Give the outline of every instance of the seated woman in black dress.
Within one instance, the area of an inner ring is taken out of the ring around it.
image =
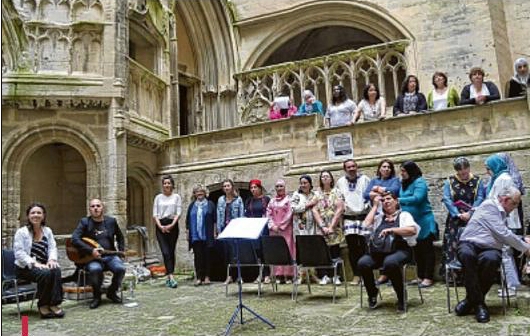
[[[33,282],[37,282],[39,299],[38,304],[39,311],[41,318],[60,318],[65,315],[64,311],[60,308],[63,296],[61,277],[61,271],[57,262],[57,249],[55,240],[51,229],[45,225],[46,213],[45,207],[41,204],[33,203],[27,207],[26,214],[28,221],[26,225],[18,229],[15,234],[14,243],[15,262],[17,271],[17,277],[23,279]]]
[[[412,253],[411,246],[416,245],[416,238],[419,232],[420,228],[415,222],[412,216],[407,212],[400,210],[397,195],[388,192],[380,196],[376,196],[373,200],[374,205],[364,221],[363,225],[370,229],[372,237],[384,237],[388,235],[394,235],[394,247],[391,252],[384,253],[371,248],[369,254],[364,255],[359,261],[357,266],[365,284],[369,300],[369,307],[374,310],[377,306],[377,301],[378,289],[375,283],[373,270],[382,267],[382,271],[387,275],[391,282],[398,299],[397,306],[398,312],[404,312],[404,301],[402,271],[402,266],[412,258]],[[382,203],[383,213],[377,211],[379,203]]]

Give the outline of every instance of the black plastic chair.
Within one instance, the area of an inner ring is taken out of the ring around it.
[[[277,286],[276,277],[271,266],[292,266],[294,270],[292,298],[294,301],[294,294],[295,284],[297,281],[298,270],[296,262],[291,256],[288,246],[283,236],[262,236],[261,241],[263,253],[263,259],[261,267],[260,274],[263,274],[263,267],[267,266],[271,268],[271,283],[273,290],[277,292]]]
[[[296,258],[299,270],[306,270],[308,290],[311,295],[311,288],[308,268],[316,268],[333,269],[334,273],[333,279],[337,277],[338,266],[342,265],[343,280],[345,291],[345,296],[348,297],[348,292],[343,260],[340,258],[332,259],[324,237],[320,235],[296,235]],[[337,284],[333,280],[333,304],[335,302]],[[297,301],[298,289],[298,281],[296,281],[294,286],[295,294],[295,301]]]
[[[450,285],[450,277],[453,281],[453,285],[457,303],[459,300],[458,287],[456,281],[457,272],[462,273],[463,268],[460,262],[454,260],[445,264],[445,274],[446,296],[448,314],[452,312],[451,304]],[[499,267],[501,292],[502,305],[503,311],[503,315],[506,315],[507,306],[510,307],[510,299],[508,293],[508,288],[504,266],[501,260],[501,266]]]
[[[407,274],[407,269],[410,267],[414,267],[416,272],[416,279],[417,277],[417,266],[415,260],[414,251],[411,247],[411,260],[403,265],[402,268],[403,293],[404,303],[404,311],[406,312],[408,309],[408,301]],[[361,309],[363,306],[363,290],[364,284],[361,277],[360,288],[360,303]],[[419,295],[421,304],[425,303],[424,302],[423,295],[422,296],[421,285],[419,281],[416,285],[418,290]],[[382,298],[381,291],[379,291],[379,296],[381,300]],[[378,270],[381,271],[381,269]]]
[[[256,267],[259,269],[258,282],[258,296],[261,296],[262,268],[261,263],[257,256],[253,243],[253,241],[255,245],[256,241],[252,240],[240,240],[237,242],[233,241],[229,241],[229,244],[238,244],[239,256],[239,267]],[[227,279],[229,275],[230,268],[234,267],[238,268],[238,261],[234,254],[227,266]],[[225,288],[225,296],[228,296],[228,287],[229,283],[226,283]],[[239,279],[240,274],[238,274],[238,279],[235,281],[242,281],[243,278]]]
[[[15,301],[17,305],[18,317],[21,318],[20,302],[23,301],[32,300],[30,310],[32,309],[37,292],[37,287],[35,283],[25,284],[20,283],[16,276],[15,256],[13,250],[2,249],[2,304],[7,303],[11,303]]]

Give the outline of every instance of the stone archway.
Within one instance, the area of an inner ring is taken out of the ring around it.
[[[85,128],[73,123],[57,123],[52,125],[35,122],[28,124],[23,127],[12,132],[6,136],[7,140],[3,143],[2,152],[2,233],[9,240],[19,226],[21,207],[25,206],[21,204],[21,179],[23,167],[30,157],[39,149],[44,146],[56,143],[60,143],[68,146],[75,150],[82,158],[86,166],[86,188],[84,192],[84,201],[82,205],[86,209],[87,200],[92,197],[100,196],[102,184],[101,171],[101,156],[97,145],[92,140],[97,138]]]
[[[45,205],[47,209],[47,224],[51,227],[55,234],[71,234],[75,228],[79,219],[86,215],[86,192],[87,174],[85,161],[79,152],[72,147],[63,143],[57,142],[44,145],[39,148],[30,155],[22,166],[20,182],[21,189],[20,194],[20,219],[25,218],[25,209],[26,205],[36,201]]]
[[[278,21],[283,23],[275,26],[271,31],[249,55],[242,69],[244,71],[263,66],[273,53],[292,38],[310,30],[333,26],[347,27],[366,32],[378,40],[386,43],[403,39],[414,40],[411,32],[388,12],[384,11],[380,8],[368,3],[349,2],[340,1],[311,2],[300,5],[296,9],[276,14],[274,17],[266,16],[251,22],[238,22],[239,29],[252,29],[252,26],[257,27],[266,22],[273,24]],[[318,20],[315,20],[315,13],[318,13]]]
[[[147,228],[149,239],[147,246],[147,252],[150,252],[154,250],[156,245],[155,230],[152,220],[152,206],[155,193],[154,187],[155,181],[155,176],[148,168],[137,163],[127,169],[128,173],[127,180],[127,226],[129,227],[134,225],[143,226]]]

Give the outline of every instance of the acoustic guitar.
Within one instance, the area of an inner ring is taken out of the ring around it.
[[[84,255],[80,252],[78,248],[74,246],[71,239],[66,239],[65,243],[67,256],[71,261],[77,264],[85,264],[95,259],[92,254]],[[81,238],[85,243],[99,251],[100,255],[117,255],[121,257],[125,257],[125,253],[121,251],[107,250],[103,249],[96,241],[87,237]]]

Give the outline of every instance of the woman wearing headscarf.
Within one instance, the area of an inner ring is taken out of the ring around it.
[[[268,226],[271,237],[277,235],[284,237],[290,252],[291,258],[295,258],[295,243],[293,235],[292,210],[290,202],[290,198],[287,194],[286,189],[286,183],[282,178],[276,181],[275,186],[276,196],[268,202],[267,211],[267,216],[269,219]],[[293,280],[294,270],[292,266],[274,266],[274,276],[282,283],[289,283]]]
[[[530,77],[528,61],[524,58],[518,58],[514,64],[514,75],[508,83],[508,98],[522,96],[526,96],[527,89],[530,85]]]
[[[487,198],[495,200],[498,198],[500,191],[507,187],[515,186],[514,180],[510,174],[505,160],[499,154],[493,154],[486,159],[485,162],[487,172],[491,177],[486,190]],[[508,291],[507,295],[515,295],[515,289],[521,285],[513,257],[511,248],[505,245],[502,252],[502,261],[505,269]],[[512,211],[507,218],[507,225],[509,229],[518,234],[522,234],[522,227],[518,211]],[[498,294],[503,295],[502,291]]]
[[[249,189],[252,195],[252,197],[247,200],[245,204],[245,217],[250,218],[259,218],[266,217],[267,206],[270,201],[270,197],[264,195],[264,189],[261,180],[257,179],[252,179],[249,183]],[[259,240],[257,241],[253,241],[253,246],[259,259],[263,259],[261,244]],[[264,278],[263,282],[267,284],[270,283],[269,268],[264,268],[263,273]],[[267,225],[263,230],[262,235],[269,235],[269,231]],[[257,279],[258,282],[261,279]]]
[[[414,248],[414,252],[417,265],[418,281],[421,281],[420,286],[423,288],[429,287],[433,285],[434,266],[435,260],[433,241],[438,237],[438,231],[431,205],[428,198],[428,186],[426,181],[422,176],[421,170],[415,162],[411,161],[406,161],[401,166],[402,185],[400,191],[399,200],[402,210],[408,212],[413,216],[414,220],[421,228],[417,239],[417,244]]]
[[[204,186],[198,183],[193,189],[192,201],[187,210],[186,222],[186,226],[188,237],[189,250],[193,249],[194,257],[194,262],[196,278],[195,286],[210,284],[210,249],[213,245],[214,237],[214,229],[216,221],[216,207],[213,202],[207,199],[208,193],[208,189]]]
[[[317,100],[313,93],[309,90],[305,90],[303,93],[303,97],[304,101],[299,107],[297,113],[294,115],[298,116],[307,115],[314,113],[320,114],[320,115],[324,116],[323,105],[321,101]]]
[[[470,163],[468,159],[464,157],[458,157],[453,162],[454,174],[448,177],[444,184],[443,193],[443,202],[448,211],[443,239],[443,248],[440,272],[441,275],[445,274],[445,267],[446,263],[455,261],[459,229],[464,228],[471,217],[474,208],[478,207],[485,198],[485,191],[483,187],[481,178],[471,173]]]

